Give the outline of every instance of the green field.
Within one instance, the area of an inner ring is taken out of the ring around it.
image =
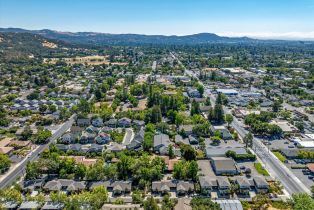
[[[264,168],[261,164],[262,163],[254,163],[254,166],[258,173],[265,176],[269,176],[269,174]]]
[[[280,153],[281,152],[275,151],[273,153],[281,162],[285,162],[286,161],[286,157],[285,157]]]

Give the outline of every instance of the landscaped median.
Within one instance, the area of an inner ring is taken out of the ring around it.
[[[280,161],[284,163],[286,161],[286,157],[284,157],[281,153],[277,151],[273,151],[273,153]]]
[[[254,166],[258,173],[264,176],[270,176],[266,169],[265,170],[261,163],[254,163]]]

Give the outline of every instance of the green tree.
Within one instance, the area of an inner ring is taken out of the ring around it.
[[[194,100],[193,99],[191,106],[190,115],[192,116],[196,114],[200,114],[201,113],[200,108],[200,107],[199,103]]]
[[[314,200],[306,193],[300,193],[292,195],[293,209],[296,210],[313,210],[314,208]]]
[[[147,199],[144,203],[144,210],[161,210],[157,203],[155,199],[151,196],[152,197],[147,198]]]
[[[0,152],[0,174],[4,172],[9,169],[9,168],[11,164],[11,162],[9,158],[6,154],[1,154]]]
[[[170,159],[171,159],[175,158],[174,149],[173,151],[173,147],[171,144],[168,149],[168,154]]]
[[[248,133],[248,135],[247,133],[243,139],[244,142],[246,146],[246,148],[251,147],[252,147],[253,143],[253,136],[251,132]]]
[[[228,124],[228,127],[230,127],[230,123],[231,124],[233,120],[233,116],[230,114],[226,114],[225,116],[225,120]]]
[[[181,153],[183,158],[188,161],[195,160],[196,160],[196,152],[192,146],[191,145],[183,144],[180,147]]]

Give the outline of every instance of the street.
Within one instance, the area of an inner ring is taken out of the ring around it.
[[[285,189],[286,189],[290,196],[295,193],[303,192],[310,193],[310,191],[291,171],[279,160],[275,156],[261,141],[255,137],[253,139],[253,147],[256,154],[261,160],[265,167],[275,179],[280,181]],[[242,138],[248,133],[243,127],[239,120],[235,116],[232,124],[231,124]],[[172,53],[170,54],[183,66],[185,70],[185,74],[191,77],[193,77],[199,80],[196,74],[191,71],[186,69],[176,56]],[[210,98],[212,103],[216,100],[212,93],[211,95],[209,89],[200,81],[198,82],[204,86],[205,92]],[[226,107],[223,108],[225,113],[229,114],[232,112]],[[211,104],[214,105],[214,103]]]
[[[5,174],[5,176],[0,182],[0,189],[4,188],[11,185],[13,183],[20,177],[25,173],[26,166],[29,161],[35,161],[44,150],[48,148],[51,143],[55,143],[58,138],[71,127],[74,122],[75,115],[72,115],[69,119],[69,120],[64,123],[49,139],[48,143],[41,145],[22,160],[17,167],[10,171]]]

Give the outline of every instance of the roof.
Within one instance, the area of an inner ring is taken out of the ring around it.
[[[23,141],[17,140],[13,140],[12,142],[11,140],[10,146],[12,146],[16,145],[22,147],[24,147],[30,144],[30,141]]]
[[[238,91],[237,91],[233,89],[217,89],[218,94],[219,93],[230,94],[238,94]]]
[[[20,206],[20,209],[37,209],[41,206],[40,205],[38,202],[34,201],[24,201],[26,202],[22,202]]]
[[[256,186],[257,187],[261,187],[268,186],[268,184],[265,178],[258,176],[256,177],[254,177],[253,180]]]
[[[54,210],[63,209],[64,205],[65,204],[54,202],[46,202],[42,208],[42,210]]]
[[[174,180],[164,180],[160,181],[156,181],[152,182],[152,190],[155,191],[161,191],[168,190],[169,192],[170,188],[172,188],[176,187],[176,182],[175,184]]]
[[[295,127],[295,126],[291,124],[287,121],[281,120],[274,120],[269,123],[272,124],[279,126],[281,128],[283,132],[294,132],[299,130]]]
[[[7,154],[11,152],[14,148],[15,147],[0,147],[0,153],[5,154]]]
[[[12,138],[5,138],[1,140],[0,141],[0,147],[5,147],[11,143]]]
[[[214,200],[214,202],[218,203],[220,206],[221,210],[243,210],[243,208],[241,202],[238,200]]]
[[[234,160],[230,158],[220,157],[212,157],[213,164],[214,164],[216,172],[217,171],[236,171],[237,169],[235,163],[235,161]]]
[[[212,146],[214,147],[206,147],[206,153],[207,157],[212,157],[225,156],[225,153],[230,150],[236,152],[238,154],[247,154],[247,152],[245,148],[241,147],[222,147],[218,146],[216,147]]]
[[[185,181],[179,181],[177,184],[177,191],[193,191],[194,189],[194,184],[193,182]]]
[[[164,134],[158,134],[160,135],[155,135],[154,138],[154,147],[161,145],[163,145],[168,146],[170,144],[170,140],[168,135]]]
[[[249,188],[251,185],[247,178],[240,176],[236,177],[235,179],[237,183],[240,187],[245,187]]]
[[[308,169],[312,172],[314,172],[314,163],[309,163],[306,165]]]
[[[200,176],[199,179],[200,185],[202,188],[206,188],[210,187],[211,188],[215,186],[217,186],[217,180],[210,176]]]
[[[217,178],[217,182],[219,187],[230,187],[231,185],[227,177],[218,176]]]

